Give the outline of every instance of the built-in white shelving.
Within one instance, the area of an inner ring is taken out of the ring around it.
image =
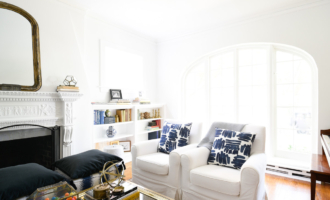
[[[149,122],[156,120],[161,120],[161,126],[164,122],[165,112],[165,105],[163,104],[132,105],[123,105],[94,104],[92,107],[92,113],[94,117],[94,110],[105,110],[109,109],[111,113],[111,116],[115,116],[116,110],[127,109],[132,109],[132,121],[126,122],[122,122],[107,124],[94,125],[94,121],[90,123],[93,123],[93,145],[96,149],[96,144],[103,144],[104,142],[108,142],[117,140],[122,141],[127,141],[127,140],[131,141],[131,145],[137,142],[148,140],[148,133],[156,131],[161,131],[161,129],[157,130],[151,130],[149,131],[145,129]],[[144,119],[140,120],[139,119],[138,113],[145,112],[150,112],[153,116],[152,109],[160,109],[160,113],[161,117],[159,118]],[[106,135],[106,131],[109,126],[114,126],[112,127],[116,129],[117,133],[113,138],[108,138]],[[131,161],[130,157],[130,152],[125,152],[125,158],[126,156],[125,162]]]

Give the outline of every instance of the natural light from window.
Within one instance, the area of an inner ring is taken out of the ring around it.
[[[305,160],[312,151],[312,134],[317,130],[316,113],[317,102],[312,98],[316,85],[316,67],[314,62],[305,52],[283,45],[273,45],[258,44],[254,45],[241,45],[221,50],[203,57],[197,61],[186,70],[182,83],[183,94],[182,103],[182,109],[183,117],[191,120],[204,122],[204,126],[208,127],[213,121],[221,121],[263,125],[267,128],[268,147],[273,156]]]

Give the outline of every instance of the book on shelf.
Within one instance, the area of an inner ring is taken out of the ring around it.
[[[119,117],[119,122],[125,122],[132,121],[131,114],[131,109],[125,109],[123,110],[116,110],[116,113]]]
[[[152,131],[154,132],[149,132],[148,135],[148,140],[157,139],[161,137],[160,131]]]
[[[59,92],[79,92],[79,87],[71,86],[65,86],[61,85],[57,87],[56,91]]]

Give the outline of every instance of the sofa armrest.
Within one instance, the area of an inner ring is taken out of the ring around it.
[[[195,144],[190,144],[183,147],[178,148],[174,150],[170,153],[170,155],[173,154],[178,154],[180,156],[185,152],[195,148],[197,148],[198,143],[193,143]]]
[[[157,152],[157,150],[160,139],[153,139],[155,140],[150,140],[137,143],[133,145],[132,146],[132,158],[135,158],[139,156],[155,153]]]
[[[243,185],[245,184],[250,185],[252,184],[257,185],[262,183],[263,184],[265,176],[266,166],[267,161],[266,154],[261,152],[260,153],[256,153],[252,154],[249,158],[243,165],[241,169],[241,178],[242,188],[244,187]]]
[[[181,164],[185,169],[190,171],[192,169],[205,165],[207,165],[207,160],[209,156],[210,152],[210,150],[204,147],[199,147],[201,148],[194,148],[184,152],[181,155]]]

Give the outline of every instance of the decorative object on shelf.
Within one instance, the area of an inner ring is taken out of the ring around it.
[[[118,156],[119,157],[123,159],[124,157],[124,151],[123,146],[119,145],[107,145],[109,146],[105,146],[103,150],[103,151],[112,155]]]
[[[124,152],[130,152],[131,150],[131,141],[119,141],[119,145],[123,147]]]
[[[137,119],[140,120],[140,112],[138,108],[137,111]]]
[[[140,120],[143,120],[144,118],[144,113],[140,113]]]
[[[115,115],[115,122],[118,123],[119,121],[119,115]]]
[[[160,109],[158,107],[157,118],[161,118],[160,111]]]
[[[67,75],[63,82],[65,86],[74,86],[75,87],[77,83],[77,81],[74,76],[70,75]]]
[[[149,112],[145,112],[144,114],[144,118],[147,119],[151,118],[150,117],[150,113]]]
[[[106,130],[106,134],[108,138],[112,138],[116,135],[117,131],[111,126],[108,126],[110,127]]]
[[[110,96],[111,100],[116,99],[122,99],[122,95],[121,90],[117,89],[110,89]]]
[[[119,141],[112,141],[111,140],[110,145],[119,145]]]
[[[109,109],[108,108],[105,112],[105,116],[108,117],[112,116],[111,115],[111,113]]]

